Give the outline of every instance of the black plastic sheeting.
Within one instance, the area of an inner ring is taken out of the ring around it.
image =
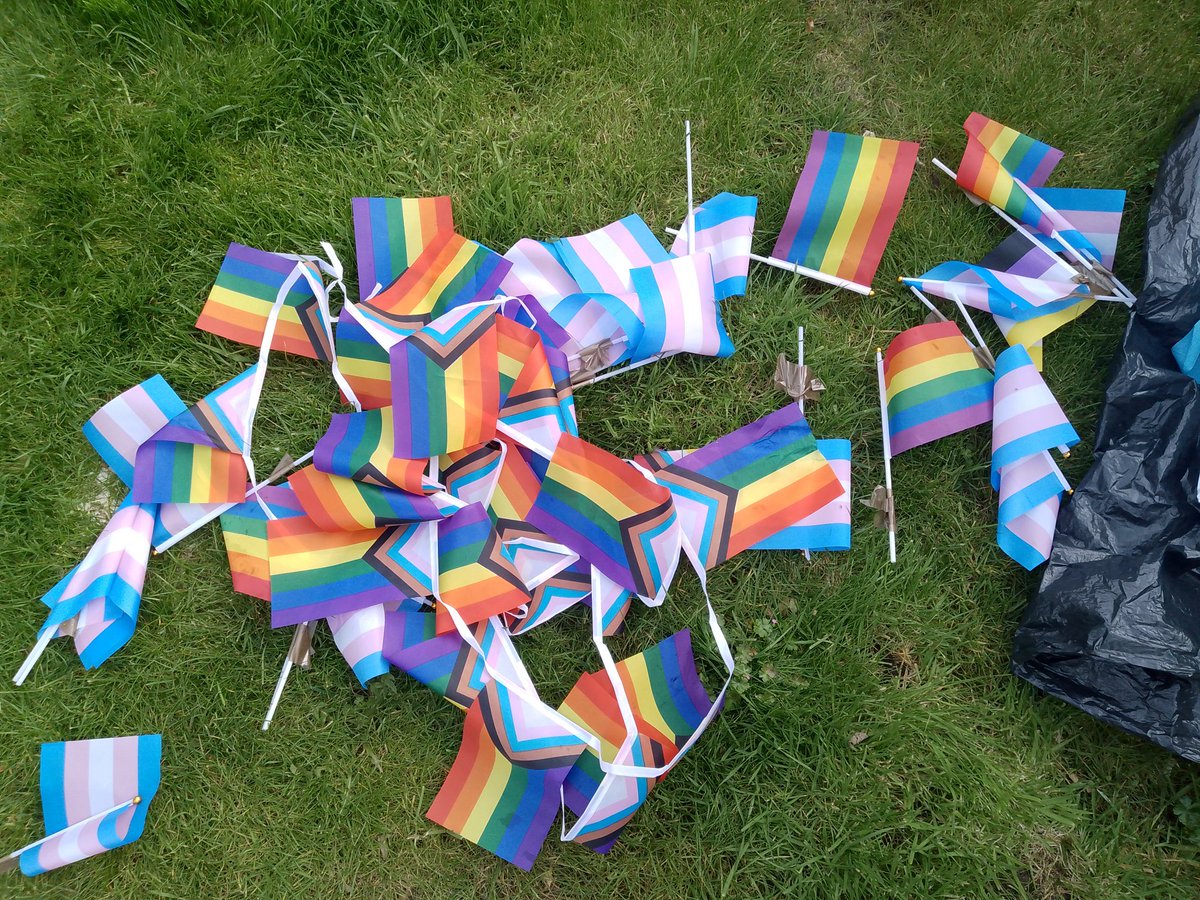
[[[1200,463],[1200,384],[1180,372],[1170,350],[1200,319],[1200,109],[1197,105],[1185,119],[1161,163],[1150,207],[1146,241],[1146,282],[1113,365],[1097,435],[1094,464],[1060,513],[1053,551],[1038,592],[1015,635],[1012,671],[1024,680],[1098,718],[1194,761],[1200,761],[1200,502],[1197,497]]]

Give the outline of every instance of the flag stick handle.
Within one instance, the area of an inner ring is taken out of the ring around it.
[[[818,280],[836,287],[847,289],[869,297],[875,293],[871,287],[824,273],[798,264],[783,260],[751,253],[750,259],[790,272]]]
[[[958,298],[953,301],[968,325],[969,329],[975,338],[986,359],[990,362],[990,367],[994,372],[995,366],[995,358],[986,344],[965,305]]]
[[[798,344],[798,352],[797,363],[799,367],[804,367],[804,330],[803,326],[798,326],[797,330]],[[805,412],[803,393],[797,400],[797,404],[801,414],[803,416]],[[806,561],[811,561],[811,551],[807,548],[802,551]]]
[[[57,627],[46,628],[44,633],[40,636],[13,678],[13,683],[18,686],[22,685],[58,631]]]
[[[912,292],[930,311],[939,321],[944,322],[949,321],[945,315],[919,290],[909,285]]]
[[[72,823],[65,828],[43,837],[7,855],[4,859],[15,859],[27,852],[63,834],[68,831],[105,817],[111,814],[136,805],[141,802],[141,796],[135,796],[134,798],[92,815],[84,819]]]
[[[312,626],[312,622],[304,622],[297,625],[274,690],[272,698],[265,718],[260,729],[267,732],[274,717],[288,679],[294,664],[295,651],[303,640],[306,632]]]
[[[685,120],[685,143],[686,165],[687,199],[687,213],[686,220],[688,231],[687,241],[688,255],[693,254],[695,247],[695,231],[694,212],[693,179],[690,120]]]
[[[573,389],[575,389],[600,382],[632,370],[640,368],[665,358],[671,354],[658,354],[633,363],[628,364],[619,368],[609,370],[584,381],[573,385]]]
[[[1063,489],[1069,493],[1074,493],[1064,474],[1047,451],[1042,451],[1051,465],[1060,482]]]
[[[1054,262],[1056,266],[1061,267],[1069,272],[1072,278],[1076,275],[1077,271],[1053,251],[1024,230],[1021,225],[1006,212],[993,204],[986,204],[1004,221],[1015,230],[1025,236],[1033,246]],[[957,173],[935,157],[932,161],[935,166],[957,183]],[[964,193],[968,193],[964,188]]]
[[[893,500],[892,474],[890,461],[891,457],[890,429],[888,420],[882,349],[876,349],[876,364],[882,426],[884,461],[885,465],[885,485],[889,506],[894,509]],[[896,563],[896,539],[894,525],[894,513],[889,509],[887,517],[889,540],[889,563]]]

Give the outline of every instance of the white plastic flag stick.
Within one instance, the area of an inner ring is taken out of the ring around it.
[[[641,360],[637,362],[628,364],[619,368],[609,370],[584,381],[574,384],[572,389],[576,389],[603,381],[616,376],[658,361],[674,354],[662,353]]]
[[[986,344],[965,305],[958,298],[953,301],[968,325],[969,329],[978,343],[978,347],[973,349],[979,349],[988,362],[990,367],[994,372],[995,366],[995,358]],[[908,285],[909,289],[929,308],[934,309],[933,304],[924,293],[912,285]],[[941,317],[944,322],[946,317]]]
[[[804,364],[804,330],[803,326],[798,326],[798,357],[797,362],[799,367],[803,368]],[[796,401],[802,416],[805,414],[804,397],[802,392],[800,396]],[[811,553],[809,549],[804,549],[803,552],[806,561],[811,561]]]
[[[13,683],[18,686],[22,685],[48,646],[50,642],[58,633],[58,627],[48,628],[38,639],[13,678]]]
[[[694,252],[695,238],[693,182],[690,120],[685,120],[685,142],[686,164],[687,198],[687,215],[686,219],[688,231],[687,246],[689,255]]]
[[[883,449],[885,465],[885,478],[886,500],[889,507],[886,512],[889,540],[889,561],[896,564],[896,539],[894,527],[894,504],[892,483],[890,429],[888,420],[882,349],[878,347],[876,353],[877,372],[883,439]]]
[[[260,729],[267,731],[273,719],[289,676],[297,657],[302,655],[299,651],[306,640],[310,640],[315,629],[316,622],[303,622],[296,626],[291,643],[284,662],[265,718]]]
[[[847,289],[866,296],[874,295],[874,291],[871,287],[824,273],[798,264],[783,260],[751,253],[750,259],[790,272],[818,280],[836,287]]]
[[[4,860],[15,860],[25,853],[69,831],[130,807],[135,806],[141,802],[141,796],[136,796],[131,799],[94,814],[76,822],[71,823],[68,827],[45,836],[7,855]]]

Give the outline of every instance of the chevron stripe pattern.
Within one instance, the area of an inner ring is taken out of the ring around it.
[[[438,569],[439,573],[437,627],[439,633],[454,631],[454,623],[444,606],[452,606],[469,625],[511,610],[529,601],[529,594],[483,505],[476,503],[465,507],[438,524]]]
[[[320,472],[354,479],[364,483],[416,493],[429,493],[422,481],[428,464],[426,459],[406,459],[395,456],[393,411],[390,406],[359,412],[333,415],[329,428],[316,444],[313,464]]]
[[[446,494],[423,495],[375,485],[340,476],[327,474],[310,465],[291,475],[288,480],[307,516],[321,528],[331,531],[351,531],[424,521],[437,520],[453,513],[457,506]]]

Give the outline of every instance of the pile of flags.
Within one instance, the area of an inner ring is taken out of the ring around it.
[[[714,693],[703,686],[686,629],[625,660],[613,659],[605,640],[622,629],[635,603],[662,605],[681,565],[700,576],[745,550],[847,550],[850,545],[850,441],[814,439],[803,408],[825,388],[803,364],[803,329],[796,364],[781,356],[774,380],[794,402],[693,450],[655,449],[626,461],[581,436],[575,390],[599,378],[680,353],[724,358],[735,350],[722,320],[722,303],[745,292],[751,258],[867,295],[913,174],[917,144],[817,131],[771,257],[750,252],[758,199],[723,192],[691,210],[668,251],[636,213],[585,234],[549,241],[523,238],[502,255],[456,231],[450,198],[354,198],[352,204],[359,294],[351,301],[336,252],[297,256],[230,244],[196,327],[259,349],[255,363],[190,406],[157,374],[105,404],[84,426],[84,436],[129,491],[83,560],[43,596],[47,618],[15,680],[22,683],[51,639],[69,636],[84,667],[97,667],[132,638],[149,558],[219,518],[234,590],[269,603],[271,626],[294,632],[263,728],[271,724],[292,667],[310,665],[312,635],[322,620],[361,685],[398,668],[465,712],[461,748],[427,816],[515,865],[530,869],[561,807],[564,839],[607,853],[656,783],[683,758],[721,708],[735,661],[710,602],[707,621],[727,679]],[[1123,194],[1043,187],[1062,153],[974,113],[958,183],[1009,216],[1019,230],[979,264],[942,263],[908,285],[992,314],[1013,345],[995,359],[945,318],[903,332],[877,357],[887,479],[870,500],[896,542],[890,459],[941,437],[988,422],[993,426],[992,484],[1000,494],[997,541],[1027,569],[1046,560],[1065,480],[1051,456],[1079,440],[1040,374],[1041,338],[1120,285],[1110,273]],[[137,839],[158,780],[159,738],[146,736],[44,746],[43,796],[48,837],[9,858],[29,875]],[[346,405],[311,450],[259,479],[252,455],[253,428],[271,352],[291,353],[327,365]],[[543,701],[518,652],[526,634],[578,607],[585,610],[602,668],[583,672],[561,705]]]

